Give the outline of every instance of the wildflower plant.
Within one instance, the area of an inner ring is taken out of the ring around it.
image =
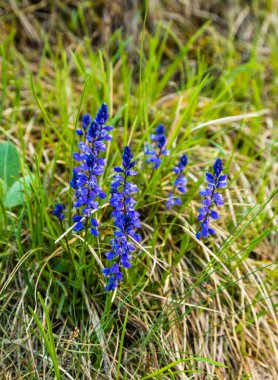
[[[81,163],[73,169],[73,175],[70,184],[75,191],[75,200],[74,205],[80,212],[72,218],[75,223],[73,231],[78,232],[88,227],[88,222],[90,219],[90,230],[92,235],[98,235],[98,221],[91,216],[98,208],[98,199],[104,199],[106,195],[99,184],[98,177],[104,172],[105,160],[99,155],[106,150],[105,141],[110,141],[112,138],[109,132],[114,128],[105,125],[109,117],[107,104],[103,103],[100,108],[94,120],[91,119],[90,115],[85,114],[82,119],[82,129],[77,129],[76,134],[82,138],[78,145],[80,152],[75,152],[73,155],[74,160]]]
[[[175,166],[173,170],[177,175],[177,176],[174,182],[174,186],[173,191],[169,193],[169,196],[166,202],[166,206],[169,210],[170,209],[175,205],[181,205],[182,203],[181,199],[179,196],[175,196],[174,194],[176,190],[183,194],[187,192],[186,186],[187,180],[184,174],[184,170],[188,162],[187,155],[183,155],[180,159],[177,166]]]
[[[127,178],[132,177],[138,173],[132,169],[136,163],[133,159],[130,147],[126,145],[122,157],[122,167],[115,167],[114,169],[117,174],[113,178],[111,186],[111,195],[110,204],[114,209],[112,213],[114,220],[114,224],[117,229],[114,233],[114,237],[111,241],[111,249],[106,255],[107,259],[113,262],[113,266],[103,269],[102,271],[105,276],[109,276],[108,283],[105,288],[106,291],[114,290],[123,277],[122,268],[131,268],[131,254],[135,249],[135,248],[131,241],[133,240],[140,242],[142,237],[135,231],[142,226],[141,225],[139,219],[139,214],[134,207],[136,203],[132,195],[138,191],[137,186]]]
[[[75,191],[75,198],[74,205],[78,212],[73,218],[74,226],[72,231],[77,232],[90,229],[91,235],[99,235],[97,219],[93,217],[93,213],[98,210],[99,200],[107,198],[99,183],[99,176],[103,174],[105,166],[105,161],[101,156],[102,152],[106,151],[106,142],[112,139],[110,133],[113,128],[107,125],[108,116],[108,106],[103,102],[94,120],[89,114],[85,114],[82,119],[82,126],[75,131],[81,140],[78,144],[79,151],[73,153],[73,158],[79,164],[74,167],[70,185]],[[110,204],[113,208],[111,215],[114,219],[115,232],[110,242],[112,248],[106,254],[107,260],[112,264],[101,271],[108,279],[105,290],[110,291],[115,290],[119,283],[123,278],[123,269],[131,268],[132,254],[136,249],[134,243],[142,241],[140,235],[137,231],[141,226],[139,218],[139,212],[135,210],[136,202],[133,197],[138,190],[137,185],[130,180],[138,173],[133,169],[136,162],[129,146],[125,146],[122,156],[122,166],[114,167],[115,174],[111,184],[111,193]],[[226,175],[222,175],[223,167],[221,159],[217,159],[213,166],[214,174],[206,173],[206,179],[209,186],[199,194],[204,197],[202,201],[203,206],[199,211],[198,220],[202,223],[196,235],[198,239],[215,234],[214,229],[210,225],[211,219],[219,219],[218,213],[212,207],[224,205],[222,196],[216,189],[226,187]],[[184,173],[188,160],[187,155],[183,154],[173,170],[176,175],[173,185],[173,189],[169,194],[166,204],[166,208],[170,209],[175,205],[182,205],[180,194],[186,193],[187,180]],[[166,144],[165,128],[161,123],[156,129],[155,134],[151,134],[152,146],[146,145],[145,152],[148,156],[147,162],[153,164],[153,169],[157,169],[161,165],[161,155],[167,155]],[[64,208],[62,204],[56,203],[53,213],[58,219],[63,229],[62,221],[66,218],[63,213]],[[70,254],[68,242],[65,236],[67,248]]]
[[[150,138],[155,143],[151,145],[146,143],[145,147],[145,153],[148,157],[149,156],[146,160],[147,163],[151,163],[153,164],[153,168],[156,169],[160,166],[161,162],[161,156],[163,155],[167,155],[170,153],[169,152],[166,148],[166,144],[167,140],[165,134],[165,126],[161,124],[156,128],[155,134],[151,134]]]
[[[227,186],[227,181],[226,183],[227,176],[222,174],[223,168],[223,164],[221,159],[217,158],[213,166],[214,174],[206,172],[206,180],[208,183],[208,187],[201,191],[200,195],[205,198],[202,201],[203,206],[199,210],[198,221],[201,221],[201,226],[196,234],[197,239],[205,238],[215,234],[215,230],[210,226],[211,219],[219,219],[218,212],[213,209],[214,205],[218,207],[224,205],[223,196],[216,190]]]

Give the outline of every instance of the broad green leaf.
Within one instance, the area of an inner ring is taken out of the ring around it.
[[[20,167],[20,163],[18,154],[16,148],[9,142],[4,142],[0,144],[0,178],[3,180],[5,189],[7,189],[18,179]]]
[[[24,203],[24,199],[25,187],[29,190],[31,189],[31,186],[30,186],[32,178],[29,176],[25,176],[27,177],[21,178],[15,182],[13,184],[8,190],[4,198],[4,206],[7,208],[11,208],[16,206],[21,205]]]

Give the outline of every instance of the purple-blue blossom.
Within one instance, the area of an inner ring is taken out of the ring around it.
[[[175,205],[181,205],[182,203],[181,199],[179,196],[175,196],[175,190],[177,190],[181,193],[183,194],[187,191],[186,186],[187,180],[183,173],[186,166],[188,162],[187,156],[185,153],[180,159],[178,164],[173,170],[177,175],[177,176],[174,182],[174,186],[173,191],[169,193],[169,196],[166,202],[166,206],[169,210],[170,209]]]
[[[114,224],[117,229],[114,233],[114,238],[110,241],[111,249],[106,255],[107,259],[113,262],[111,266],[103,269],[102,272],[104,275],[109,277],[105,290],[110,291],[115,289],[120,281],[123,279],[122,268],[127,268],[131,267],[132,252],[135,250],[132,239],[140,243],[141,238],[136,230],[141,227],[139,218],[139,214],[134,207],[136,203],[132,195],[138,191],[137,185],[127,179],[138,174],[133,168],[137,162],[133,161],[133,157],[130,147],[126,145],[122,157],[122,167],[113,167],[116,173],[111,184],[111,195],[110,204],[114,209],[111,215],[114,217]]]
[[[64,208],[64,206],[62,204],[58,203],[59,204],[55,204],[55,207],[53,211],[53,214],[61,221],[65,219],[65,217],[62,212],[63,212]]]
[[[208,183],[208,187],[201,191],[200,190],[200,195],[205,198],[202,201],[202,207],[197,211],[199,212],[198,219],[201,223],[201,226],[197,232],[196,236],[199,240],[203,237],[207,237],[215,234],[215,230],[210,226],[211,219],[218,219],[219,217],[218,213],[213,209],[215,205],[218,207],[224,205],[223,196],[217,190],[227,186],[226,178],[227,180],[227,175],[221,174],[223,170],[223,164],[221,159],[217,158],[213,166],[214,174],[206,173],[206,180]]]
[[[151,134],[150,138],[155,143],[153,144],[146,144],[145,147],[145,153],[148,157],[149,156],[146,160],[147,163],[151,163],[153,164],[153,168],[156,169],[160,166],[161,162],[161,156],[164,155],[168,155],[169,153],[170,152],[165,149],[167,140],[165,134],[165,126],[161,124],[156,128],[155,134]]]
[[[91,122],[91,116],[88,114],[84,114],[84,116],[82,118],[82,129],[76,129],[76,134],[80,136],[84,135],[85,133],[86,135],[86,131]]]
[[[103,103],[99,109],[97,115],[93,121],[89,115],[85,114],[82,119],[82,129],[77,130],[77,134],[83,139],[78,143],[79,152],[74,152],[73,158],[80,164],[73,169],[73,175],[70,184],[75,191],[75,198],[74,206],[81,211],[81,215],[77,215],[72,218],[75,223],[73,231],[78,232],[90,226],[91,235],[98,235],[98,224],[95,218],[92,217],[92,213],[98,209],[98,199],[104,199],[106,196],[99,184],[98,177],[104,172],[105,160],[99,155],[106,150],[106,142],[112,139],[110,132],[113,128],[105,125],[109,117],[107,104]]]

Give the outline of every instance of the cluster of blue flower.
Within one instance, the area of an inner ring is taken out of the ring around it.
[[[177,175],[177,177],[174,182],[174,187],[173,191],[169,193],[169,196],[166,202],[166,206],[169,210],[170,209],[175,205],[181,205],[182,203],[181,198],[178,196],[174,196],[174,193],[176,189],[181,193],[183,194],[187,192],[186,186],[187,180],[183,173],[188,161],[187,156],[188,155],[183,155],[180,159],[179,163],[178,164],[173,170]]]
[[[134,208],[136,202],[131,196],[139,190],[134,183],[128,181],[128,177],[132,177],[138,173],[132,169],[135,165],[137,161],[132,161],[133,157],[130,147],[126,146],[122,157],[122,167],[115,167],[114,169],[117,174],[113,177],[113,181],[111,185],[111,196],[110,203],[114,210],[112,213],[114,220],[114,224],[117,229],[114,233],[114,237],[111,241],[111,250],[106,255],[107,259],[115,262],[111,267],[103,269],[103,274],[109,277],[108,283],[105,289],[108,290],[114,290],[123,276],[121,271],[121,267],[127,268],[131,267],[131,254],[135,249],[134,245],[130,242],[133,240],[137,242],[141,242],[141,237],[136,231],[136,229],[141,227],[139,219],[139,213]]]
[[[151,140],[155,142],[155,146],[147,144],[145,146],[145,154],[149,156],[146,160],[147,163],[151,163],[153,164],[153,168],[156,169],[160,166],[161,162],[161,156],[163,155],[167,155],[170,153],[165,148],[167,140],[166,139],[165,132],[165,128],[166,127],[161,124],[156,128],[156,132],[150,136]]]
[[[201,221],[201,228],[197,231],[196,236],[199,240],[202,237],[207,237],[215,234],[215,230],[210,227],[210,223],[211,219],[218,219],[219,217],[218,212],[212,209],[213,205],[215,205],[218,207],[224,205],[223,196],[215,189],[227,187],[227,181],[226,183],[227,175],[221,175],[223,169],[223,165],[222,161],[219,157],[213,165],[214,175],[210,173],[206,173],[206,179],[208,183],[208,187],[200,192],[200,195],[205,198],[202,200],[203,207],[198,210],[199,211],[198,220]]]
[[[98,176],[104,173],[105,161],[99,154],[107,149],[104,141],[110,141],[112,138],[109,132],[114,128],[105,125],[108,119],[108,108],[106,104],[102,104],[94,120],[86,113],[82,119],[82,129],[77,129],[76,133],[85,139],[78,144],[80,151],[73,154],[74,160],[80,162],[80,165],[74,168],[72,180],[70,182],[71,187],[75,190],[76,201],[73,203],[77,210],[81,208],[82,213],[73,217],[75,224],[73,231],[75,232],[82,231],[90,218],[91,230],[92,235],[98,235],[98,221],[91,216],[98,208],[98,203],[97,198],[103,199],[107,196],[102,190],[98,182]]]
[[[150,135],[151,140],[154,141],[154,145],[146,144],[145,147],[145,154],[151,157],[147,157],[146,162],[153,164],[153,169],[157,169],[161,164],[162,160],[161,157],[164,155],[169,155],[170,151],[166,149],[167,139],[165,133],[166,129],[164,125],[160,124],[156,129],[155,134]],[[186,192],[186,186],[187,180],[183,173],[188,161],[187,159],[187,155],[183,155],[180,159],[179,164],[172,170],[178,175],[174,183],[174,187],[172,192],[170,192],[168,198],[166,202],[166,206],[169,210],[175,205],[182,205],[181,197],[174,195],[176,189],[183,194]]]
[[[78,145],[80,151],[73,154],[74,160],[81,163],[73,169],[73,175],[70,185],[75,191],[75,200],[74,205],[77,210],[82,209],[72,218],[75,223],[73,231],[78,232],[89,227],[89,219],[91,235],[98,235],[98,221],[91,216],[99,207],[97,198],[104,199],[106,196],[98,182],[98,176],[104,173],[105,161],[100,155],[106,148],[105,142],[112,139],[110,133],[113,127],[105,125],[108,119],[108,108],[106,104],[102,104],[94,120],[86,113],[82,119],[82,129],[77,129],[76,133],[83,139]],[[136,202],[132,197],[139,189],[129,178],[138,174],[134,169],[136,162],[129,146],[125,146],[122,158],[122,166],[114,167],[115,174],[111,186],[111,193],[110,204],[113,208],[112,215],[116,229],[114,233],[114,238],[110,240],[111,250],[106,253],[107,260],[112,262],[111,266],[103,269],[102,273],[109,278],[105,287],[107,291],[114,290],[123,278],[122,268],[131,268],[132,253],[135,249],[135,244],[140,242],[141,238],[137,231],[141,226],[138,213],[135,209]],[[216,233],[210,225],[210,220],[220,218],[212,206],[220,206],[224,204],[222,195],[215,190],[227,186],[226,180],[227,176],[222,174],[223,168],[222,160],[218,157],[213,166],[214,174],[206,173],[206,179],[208,183],[208,187],[200,192],[203,207],[199,209],[198,221],[202,223],[195,236],[199,239]],[[156,129],[155,134],[151,134],[152,145],[146,144],[145,148],[146,162],[152,164],[153,169],[157,169],[161,164],[163,155],[170,154],[166,149],[167,140],[165,134],[165,127],[160,124]],[[181,205],[182,201],[179,195],[187,192],[186,186],[187,182],[184,171],[188,161],[187,154],[180,157],[178,164],[172,169],[176,175],[173,186],[173,190],[169,194],[166,204],[166,208],[170,209],[175,205]],[[65,218],[62,204],[56,204],[53,212],[60,222]]]
[[[215,234],[214,229],[210,227],[210,220],[219,218],[218,213],[212,209],[213,204],[220,206],[224,204],[222,195],[215,190],[218,188],[223,188],[227,185],[226,181],[227,175],[221,175],[223,168],[222,160],[218,158],[213,165],[214,175],[206,172],[206,179],[208,182],[208,188],[200,192],[200,195],[206,198],[202,201],[203,207],[199,210],[198,221],[202,222],[199,230],[197,231],[196,236],[199,240],[203,237],[207,237]],[[166,147],[167,140],[165,134],[165,128],[163,125],[159,125],[156,130],[155,134],[151,135],[151,140],[155,141],[155,145],[150,148],[149,144],[146,144],[145,149],[145,154],[152,156],[147,158],[147,162],[154,163],[153,168],[156,169],[161,165],[161,154],[169,154],[165,147]],[[183,173],[188,162],[187,155],[182,155],[178,164],[173,170],[178,175],[174,182],[174,189],[169,194],[166,204],[166,208],[170,209],[175,205],[181,205],[182,201],[180,197],[174,195],[176,189],[183,195],[186,191],[186,186],[187,180]]]
[[[109,133],[113,128],[105,125],[108,119],[108,108],[106,104],[102,104],[94,120],[87,114],[82,117],[82,129],[77,129],[75,133],[85,139],[78,144],[80,151],[73,154],[74,160],[80,162],[80,165],[74,168],[72,180],[70,182],[71,187],[75,190],[75,200],[74,205],[77,210],[81,209],[81,213],[73,217],[74,226],[73,231],[77,232],[87,229],[89,218],[91,226],[90,230],[93,236],[99,234],[97,220],[91,216],[98,208],[98,203],[97,198],[103,199],[107,196],[102,190],[99,184],[97,177],[104,173],[105,160],[100,157],[100,153],[106,150],[105,141],[110,141],[112,137]],[[137,174],[135,170],[132,169],[136,163],[133,159],[130,147],[126,146],[122,157],[122,167],[114,167],[116,173],[111,184],[111,196],[110,203],[114,210],[112,213],[114,220],[114,224],[117,229],[114,233],[114,237],[111,241],[111,249],[106,255],[107,259],[114,262],[111,267],[103,269],[103,274],[109,277],[105,290],[114,290],[123,277],[120,267],[127,268],[131,267],[131,253],[136,249],[131,241],[140,242],[141,238],[135,229],[140,228],[139,214],[134,208],[136,201],[131,197],[139,188],[127,179]],[[63,210],[63,205],[56,204],[53,213],[60,221],[64,219]]]

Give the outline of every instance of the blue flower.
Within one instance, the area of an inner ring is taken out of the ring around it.
[[[177,177],[174,182],[174,187],[173,191],[169,193],[169,196],[166,202],[166,206],[169,210],[170,209],[175,205],[181,205],[182,203],[181,198],[177,196],[173,196],[176,189],[181,193],[183,194],[187,191],[186,186],[187,180],[185,176],[184,177],[183,172],[188,162],[187,155],[183,155],[180,159],[178,164],[173,170],[177,175]]]
[[[227,186],[227,181],[226,183],[227,176],[222,174],[223,169],[223,165],[222,161],[219,157],[215,162],[213,166],[214,174],[206,173],[206,180],[208,183],[208,187],[200,192],[200,195],[205,198],[202,201],[202,206],[199,210],[198,219],[201,223],[201,226],[196,234],[196,238],[200,239],[203,237],[207,237],[215,234],[215,230],[210,227],[210,223],[211,219],[218,219],[219,217],[218,212],[212,209],[214,205],[218,207],[224,205],[223,195],[216,191],[219,188],[223,188]]]
[[[84,114],[84,116],[82,118],[82,125],[84,129],[87,129],[91,121],[91,116],[88,114]]]
[[[128,182],[128,177],[131,177],[137,174],[133,169],[137,161],[133,161],[133,156],[130,147],[126,145],[122,157],[122,167],[115,167],[114,169],[116,173],[111,184],[111,195],[110,204],[114,209],[112,213],[114,220],[114,224],[117,229],[114,233],[114,238],[110,240],[111,246],[111,250],[106,253],[107,260],[115,262],[111,267],[102,269],[102,273],[106,276],[109,276],[108,283],[105,287],[106,291],[114,290],[123,277],[122,268],[130,268],[131,266],[132,253],[135,249],[134,245],[131,243],[132,239],[138,242],[141,242],[141,236],[135,231],[142,226],[141,225],[139,219],[139,214],[134,207],[136,202],[132,197],[138,190],[137,186],[129,180]]]
[[[61,221],[65,219],[65,217],[62,213],[64,209],[64,206],[62,204],[58,203],[59,204],[55,204],[55,207],[53,211],[53,214]]]
[[[145,153],[147,156],[151,156],[146,159],[147,164],[148,163],[152,163],[153,164],[153,168],[156,169],[160,166],[161,162],[161,156],[164,155],[168,155],[169,153],[170,152],[165,149],[167,140],[165,134],[165,126],[161,124],[156,128],[156,130],[155,134],[151,134],[151,140],[155,142],[154,143],[153,145],[146,144],[145,147]]]
[[[95,119],[96,123],[100,125],[104,125],[108,120],[109,116],[108,112],[108,108],[106,104],[104,102],[99,109],[97,115]]]
[[[85,114],[82,118],[82,129],[76,129],[76,134],[80,136],[86,135],[86,130],[88,127],[91,121],[91,118],[89,114]]]
[[[98,177],[104,173],[105,161],[100,155],[106,148],[105,141],[110,141],[112,137],[109,133],[113,128],[105,125],[109,117],[107,104],[103,103],[100,108],[94,120],[91,119],[90,115],[85,114],[82,119],[82,126],[83,130],[76,130],[78,135],[83,136],[83,140],[78,143],[79,152],[75,152],[73,155],[74,160],[80,164],[73,169],[73,175],[70,184],[75,191],[75,200],[74,205],[77,209],[81,209],[82,216],[75,216],[72,220],[76,223],[73,229],[74,232],[79,232],[89,225],[86,221],[91,220],[91,226],[90,231],[94,236],[98,235],[97,222],[92,216],[93,212],[98,209],[98,202],[96,198],[103,199],[107,196],[102,190],[98,183]]]

